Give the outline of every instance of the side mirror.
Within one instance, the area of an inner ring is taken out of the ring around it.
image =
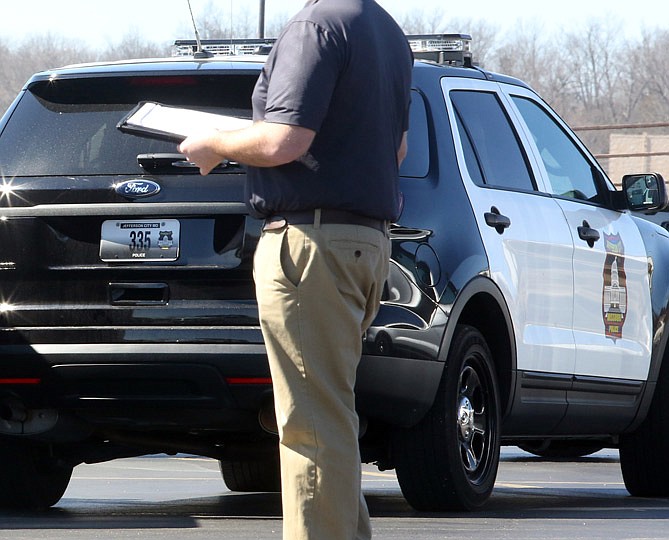
[[[622,183],[622,189],[628,209],[635,211],[648,212],[656,212],[665,209],[669,204],[669,199],[663,177],[658,173],[649,173],[645,174],[635,174],[623,176]]]

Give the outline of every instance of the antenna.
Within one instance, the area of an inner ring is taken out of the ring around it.
[[[258,37],[262,39],[265,37],[265,0],[260,0],[259,9],[259,16],[258,33]]]
[[[187,0],[188,5],[194,30],[196,42],[196,49],[193,54],[194,58],[208,58],[214,55],[209,51],[203,50],[199,34],[196,23],[194,18],[190,0]]]

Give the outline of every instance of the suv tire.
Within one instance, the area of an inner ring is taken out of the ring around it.
[[[220,461],[220,468],[223,479],[229,490],[236,492],[280,492],[281,488],[279,460],[278,455],[268,460],[226,461]]]
[[[2,468],[0,475],[0,507],[25,510],[40,510],[45,509],[57,503],[63,495],[71,478],[73,468],[59,463],[50,454],[48,447],[35,445],[15,444],[2,441],[0,445],[0,461]]]
[[[619,449],[621,466],[624,482],[627,489],[632,496],[645,497],[669,497],[669,469],[666,465],[666,457],[669,453],[669,364],[665,362],[661,370],[660,375],[647,417],[633,434],[621,436]]]
[[[500,441],[500,414],[498,385],[490,351],[481,333],[473,327],[460,325],[456,329],[435,401],[426,416],[415,427],[397,432],[394,441],[394,455],[397,475],[402,492],[411,506],[420,511],[471,510],[481,507],[488,499],[493,489],[499,463]]]

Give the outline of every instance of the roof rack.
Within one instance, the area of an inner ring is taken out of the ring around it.
[[[406,36],[415,58],[430,61],[441,64],[471,67],[472,63],[471,40],[471,35],[455,33],[457,34],[434,34],[410,35]],[[175,41],[172,56],[192,56],[201,51],[207,52],[215,56],[249,55],[268,54],[277,39],[271,38],[249,39],[210,39],[200,40],[201,50],[199,52],[197,40],[187,39]]]

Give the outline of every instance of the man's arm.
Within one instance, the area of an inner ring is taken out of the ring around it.
[[[179,151],[200,168],[200,173],[204,176],[225,159],[256,167],[272,167],[292,162],[306,153],[311,145],[316,133],[309,129],[297,126],[265,122],[257,122],[245,129],[234,131],[220,131],[214,130],[190,136],[179,145]]]
[[[406,130],[403,134],[399,150],[398,148],[397,156],[398,162],[398,166],[402,164],[402,163],[406,157],[408,150],[407,134]]]

